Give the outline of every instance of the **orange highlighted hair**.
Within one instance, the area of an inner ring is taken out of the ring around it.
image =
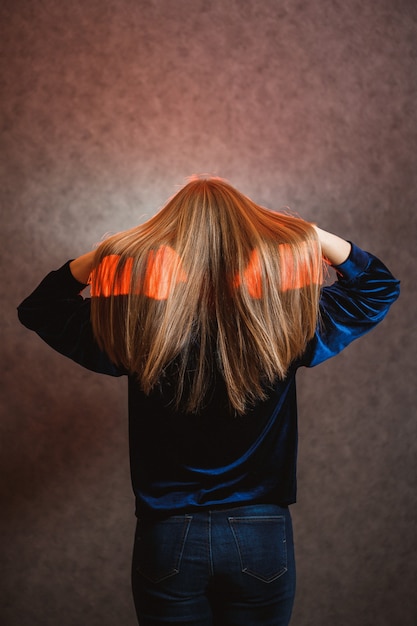
[[[180,258],[174,249],[169,246],[161,246],[156,252],[152,250],[149,253],[148,263],[145,277],[143,290],[145,295],[156,300],[167,300],[173,286],[181,282],[186,282],[187,276],[183,270]]]
[[[319,261],[317,256],[315,259],[316,267],[304,263],[295,267],[294,264],[293,252],[290,244],[279,244],[278,251],[280,262],[280,278],[277,277],[277,283],[282,292],[295,289],[301,289],[308,286],[310,283],[321,279],[320,268],[316,266]],[[260,258],[257,250],[253,250],[250,257],[248,264],[243,273],[243,281],[239,275],[235,277],[234,286],[239,287],[244,283],[249,294],[252,298],[259,299],[262,297],[262,270]],[[306,246],[305,241],[300,247]]]
[[[173,286],[178,283],[187,281],[187,277],[181,266],[181,262],[177,253],[170,246],[162,246],[155,251],[149,250],[147,265],[143,282],[142,292],[148,297],[157,300],[166,300]],[[141,291],[139,283],[132,285],[132,276],[133,258],[126,259],[122,272],[117,272],[121,257],[113,254],[104,257],[98,267],[94,269],[91,278],[91,297],[107,297],[133,294],[138,295]]]

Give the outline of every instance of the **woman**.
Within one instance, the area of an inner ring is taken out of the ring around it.
[[[115,376],[128,375],[131,473],[138,519],[132,566],[133,593],[140,626],[153,626],[170,623],[200,625],[288,625],[295,592],[295,566],[289,505],[295,502],[297,430],[295,375],[300,366],[313,366],[335,355],[382,320],[399,293],[399,284],[379,260],[350,243],[297,218],[261,208],[220,178],[193,178],[147,223],[109,238],[95,250],[72,261],[48,275],[18,309],[20,321],[58,351],[90,369]],[[322,287],[323,258],[337,269],[338,280],[331,286]],[[91,283],[91,300],[78,294]]]

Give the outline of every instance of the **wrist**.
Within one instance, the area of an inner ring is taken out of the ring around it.
[[[340,265],[346,261],[349,256],[351,249],[351,244],[347,241],[345,239],[314,226],[318,235],[322,250],[323,256],[333,265]]]
[[[70,262],[70,270],[74,278],[79,282],[83,284],[88,284],[89,277],[93,268],[93,264],[95,255],[95,251],[93,250],[77,258]]]

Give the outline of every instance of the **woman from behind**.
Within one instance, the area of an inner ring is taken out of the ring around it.
[[[290,622],[295,590],[295,565],[289,505],[296,501],[297,412],[294,375],[300,366],[313,366],[334,355],[381,321],[398,295],[398,283],[379,260],[354,245],[299,218],[262,208],[222,179],[196,176],[177,192],[157,214],[142,225],[107,239],[97,249],[67,264],[47,277],[19,308],[20,319],[56,349],[90,369],[112,375],[126,375],[129,380],[129,425],[131,471],[138,518],[132,566],[132,586],[140,626],[156,626],[161,624],[283,626]],[[324,260],[337,268],[338,280],[332,286],[323,287]],[[92,299],[77,295],[90,282]]]

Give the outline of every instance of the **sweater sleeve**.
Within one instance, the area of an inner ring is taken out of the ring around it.
[[[99,347],[94,338],[90,318],[91,298],[83,298],[80,294],[86,285],[78,282],[71,273],[68,260],[60,269],[51,272],[45,277],[34,291],[18,306],[18,316],[21,323],[29,329],[34,331],[52,348],[86,368],[96,372],[116,376],[128,373],[121,368],[116,366]]]
[[[320,316],[318,325],[315,335],[309,344],[301,364],[310,367],[314,366],[336,355],[354,340],[364,335],[384,319],[392,303],[398,298],[400,290],[400,283],[379,259],[352,243],[350,255],[344,263],[335,267],[338,277],[336,283],[322,289],[320,305]]]

